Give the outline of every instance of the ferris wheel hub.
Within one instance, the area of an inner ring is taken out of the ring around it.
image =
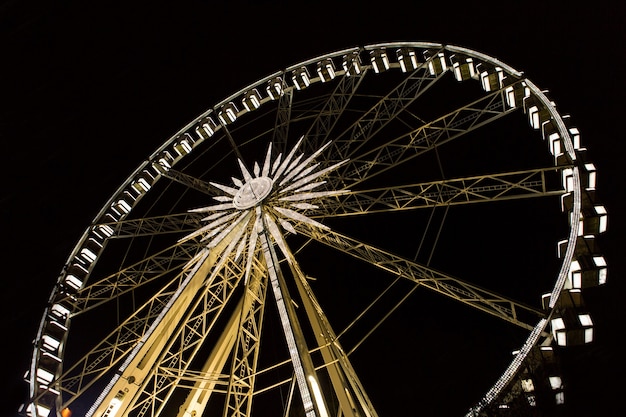
[[[234,206],[239,209],[247,209],[255,206],[265,199],[270,193],[272,189],[273,183],[272,179],[268,177],[258,177],[249,180],[242,186],[240,188],[236,194],[233,201]]]

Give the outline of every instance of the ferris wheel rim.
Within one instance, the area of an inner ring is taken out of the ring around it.
[[[170,150],[185,133],[191,131],[211,116],[215,117],[226,106],[253,89],[262,87],[277,77],[283,77],[295,70],[328,59],[335,59],[354,52],[360,53],[381,49],[400,48],[435,49],[448,52],[464,54],[503,69],[505,73],[518,77],[523,77],[521,73],[498,60],[481,53],[460,47],[426,42],[391,42],[339,50],[289,66],[284,70],[271,74],[247,86],[221,101],[195,118],[169,138],[133,171],[102,207],[90,226],[86,229],[68,258],[66,265],[70,265],[93,233],[96,226],[107,222],[105,218],[124,192],[133,187],[142,171],[157,162],[164,151]],[[515,374],[517,366],[522,362],[529,349],[537,344],[541,336],[546,330],[551,313],[543,319],[538,321],[519,354],[500,378],[472,412],[478,411],[483,405],[489,404],[506,384],[509,377]],[[572,141],[560,115],[551,102],[541,90],[525,78],[520,78],[528,84],[532,93],[548,110],[551,116],[557,123],[569,158],[576,161],[576,154]],[[571,225],[567,245],[562,259],[561,268],[553,289],[549,305],[552,310],[564,287],[569,265],[573,259],[577,234],[576,228]],[[575,166],[572,171],[574,186],[571,192],[573,199],[571,214],[573,218],[580,218],[582,200],[579,170]],[[38,358],[42,353],[36,348],[33,354],[31,369],[32,378],[35,378]],[[38,330],[37,339],[41,339],[48,319],[45,312]],[[52,303],[61,289],[57,285],[49,296]],[[63,282],[68,274],[64,270],[59,278],[59,283]],[[131,206],[120,218],[132,212]],[[174,167],[180,160],[174,160],[170,168]],[[35,387],[38,383],[33,379],[30,384]]]

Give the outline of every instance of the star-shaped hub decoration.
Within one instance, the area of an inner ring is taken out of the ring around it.
[[[202,236],[201,241],[207,242],[206,247],[210,250],[229,238],[228,246],[224,250],[223,257],[229,256],[236,249],[235,260],[247,253],[245,281],[247,282],[254,254],[260,233],[267,231],[288,260],[290,259],[282,231],[296,233],[293,223],[301,222],[324,229],[329,227],[306,216],[302,211],[319,208],[311,201],[348,192],[348,190],[314,191],[326,182],[321,178],[326,174],[344,164],[347,160],[342,161],[326,168],[320,169],[320,163],[313,161],[328,147],[330,141],[304,160],[302,152],[296,156],[299,145],[303,142],[302,137],[285,158],[280,153],[273,161],[271,143],[267,150],[262,167],[255,162],[252,174],[239,159],[242,179],[232,177],[234,187],[212,182],[210,184],[223,191],[224,195],[214,197],[218,204],[191,210],[191,212],[212,213],[202,219],[207,224],[185,237],[185,240]]]

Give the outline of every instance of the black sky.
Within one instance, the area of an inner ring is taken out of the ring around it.
[[[4,273],[0,283],[0,330],[4,336],[1,415],[12,416],[27,392],[22,377],[29,363],[32,339],[54,282],[77,239],[115,189],[145,157],[190,120],[234,92],[272,72],[324,53],[359,45],[402,40],[436,42],[464,46],[491,55],[524,72],[539,87],[548,90],[562,114],[572,114],[598,171],[599,193],[609,212],[609,232],[603,246],[609,265],[609,282],[589,297],[596,311],[598,343],[574,358],[581,381],[576,388],[591,395],[587,398],[578,398],[580,415],[611,409],[611,395],[620,393],[605,377],[623,378],[624,363],[618,356],[619,333],[624,327],[622,302],[626,265],[623,259],[625,222],[623,161],[626,149],[623,135],[626,7],[623,2],[602,0],[577,5],[571,1],[481,2],[432,2],[387,0],[379,2],[196,1],[164,2],[56,2],[25,0],[0,2],[0,140],[3,147],[0,213]]]

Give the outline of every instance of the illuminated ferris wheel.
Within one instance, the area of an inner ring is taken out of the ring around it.
[[[304,416],[387,416],[402,401],[418,404],[431,415],[512,415],[520,410],[549,410],[567,401],[567,390],[559,372],[559,350],[593,341],[593,321],[585,306],[582,289],[606,282],[606,263],[594,239],[607,229],[607,211],[595,200],[595,167],[585,156],[579,132],[568,116],[560,114],[551,99],[520,72],[492,57],[465,48],[432,43],[402,42],[345,49],[301,62],[248,85],[194,119],[150,154],[111,196],[72,250],[51,294],[37,334],[28,378],[31,398],[22,411],[29,416]],[[438,399],[434,380],[460,401],[460,412]]]

